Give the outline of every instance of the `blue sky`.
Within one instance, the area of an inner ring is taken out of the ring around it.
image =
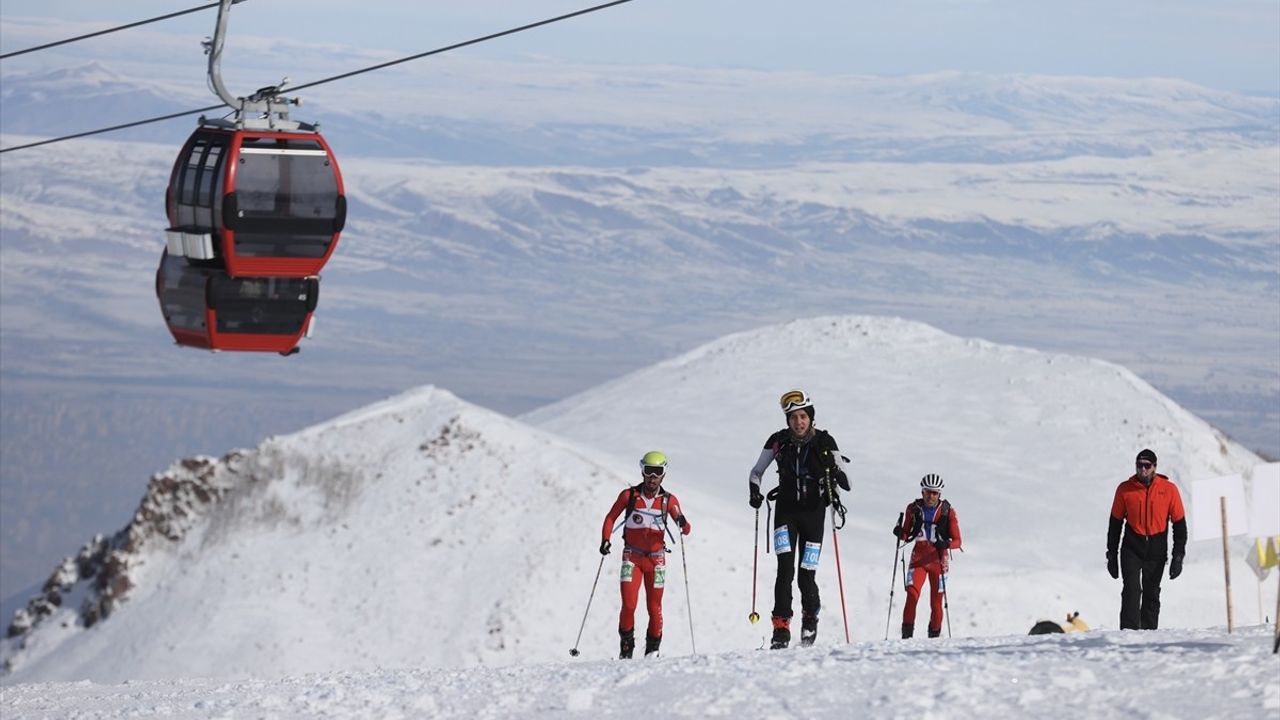
[[[861,74],[899,75],[950,70],[985,72],[1180,78],[1221,89],[1280,94],[1280,0],[1163,0],[1048,2],[1033,0],[900,0],[892,3],[821,0],[793,3],[759,0],[635,0],[623,6],[463,51],[500,57],[535,54],[586,62],[693,65]],[[590,0],[549,0],[404,3],[390,0],[355,3],[326,0],[247,0],[233,9],[232,31],[285,36],[292,40],[341,43],[410,54],[590,6]],[[127,4],[60,0],[5,0],[4,17],[43,17],[90,25],[75,32],[133,21],[204,4],[195,0],[136,0]],[[165,22],[172,32],[211,32],[215,11],[210,10]],[[6,52],[26,46],[5,37]]]

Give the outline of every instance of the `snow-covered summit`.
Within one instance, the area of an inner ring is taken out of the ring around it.
[[[671,476],[690,478],[749,522],[747,475],[768,435],[785,424],[776,399],[789,388],[802,388],[814,399],[817,426],[832,433],[852,463],[849,524],[840,542],[846,549],[846,576],[858,579],[854,615],[879,614],[879,627],[864,628],[868,638],[882,633],[892,554],[891,528],[926,473],[941,473],[961,523],[965,550],[956,562],[953,583],[956,618],[966,618],[966,633],[1014,632],[1037,612],[1079,610],[1094,624],[1114,625],[1119,591],[1102,569],[1107,519],[1115,486],[1132,472],[1135,453],[1148,446],[1160,456],[1159,468],[1181,486],[1188,504],[1192,480],[1243,471],[1261,460],[1151,387],[1127,369],[1108,362],[953,336],[921,323],[886,317],[832,316],[799,320],[734,334],[524,416],[532,424],[621,457],[639,436],[671,457]],[[1221,621],[1221,588],[1211,580],[1220,569],[1221,554],[1192,545],[1185,577],[1171,584],[1163,617],[1168,623],[1195,626]],[[1188,585],[1203,591],[1203,603],[1189,600]]]

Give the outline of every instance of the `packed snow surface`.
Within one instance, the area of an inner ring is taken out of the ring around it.
[[[276,679],[144,681],[108,685],[84,682],[5,686],[0,707],[6,720],[81,718],[365,718],[384,720],[403,718],[632,718],[636,717],[815,718],[1078,718],[1128,720],[1133,718],[1258,719],[1280,715],[1280,660],[1273,654],[1270,628],[1254,627],[1228,635],[1224,630],[1096,631],[1053,635],[866,642],[779,651],[752,650],[625,662],[602,658],[501,668],[445,669],[384,669],[299,675]]]

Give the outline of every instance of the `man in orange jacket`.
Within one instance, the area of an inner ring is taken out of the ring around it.
[[[1136,456],[1136,473],[1117,486],[1111,510],[1107,539],[1107,569],[1113,579],[1123,576],[1120,629],[1157,629],[1160,606],[1160,584],[1168,553],[1168,526],[1172,522],[1173,538],[1172,558],[1169,563],[1169,578],[1174,580],[1181,574],[1187,539],[1185,512],[1178,488],[1165,475],[1156,473],[1157,456],[1151,449],[1144,449]]]

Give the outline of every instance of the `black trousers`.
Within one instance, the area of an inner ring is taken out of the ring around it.
[[[1141,536],[1134,533],[1126,533],[1119,557],[1122,581],[1120,624],[1120,629],[1157,629],[1160,607],[1160,586],[1167,558],[1167,534]]]
[[[797,577],[797,567],[801,561],[806,542],[821,544],[825,525],[825,509],[821,507],[805,510],[780,507],[775,517],[774,528],[787,527],[791,552],[777,553],[778,567],[775,583],[775,602],[773,613],[775,617],[791,618],[793,614],[792,582],[794,578],[800,590],[802,613],[816,618],[821,605],[815,570],[799,568]]]

